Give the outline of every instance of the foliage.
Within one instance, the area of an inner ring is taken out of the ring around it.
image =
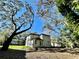
[[[79,17],[79,11],[78,13],[79,8],[78,7],[79,5],[78,0],[63,0],[63,2],[59,3],[57,3],[58,8],[62,15],[65,16],[69,15],[69,18],[70,16],[69,21],[70,19],[71,17],[71,19],[74,23],[78,23],[79,22],[78,18],[79,19],[78,15]],[[58,1],[60,0],[56,0]]]
[[[60,39],[59,39],[63,47],[64,46],[67,48],[73,48],[73,41],[71,40],[74,40],[74,37],[71,33],[67,28],[64,28],[61,32]]]
[[[6,0],[1,0],[0,3],[0,24],[1,24],[0,28],[1,26],[0,31],[2,28],[2,30],[6,28],[8,28],[14,31],[11,32],[16,31],[18,35],[19,32],[22,32],[28,29],[26,29],[28,24],[28,26],[33,26],[31,25],[33,21],[33,16],[34,16],[30,6],[29,6],[27,2],[24,3],[18,0],[10,0],[12,1],[8,0],[10,1]],[[22,12],[19,12],[23,10],[21,9],[25,10],[21,15],[20,13]],[[20,16],[17,15],[20,14]],[[25,29],[22,29],[23,28]],[[20,30],[22,31],[19,31]]]
[[[9,29],[5,29],[4,31],[0,32],[0,44],[3,44],[4,41],[6,41],[9,35]]]
[[[24,32],[30,29],[31,29],[32,26],[34,21],[34,16],[31,6],[28,6],[30,5],[26,2],[23,2],[19,0],[1,0],[0,3],[0,25],[1,23],[0,28],[1,32],[2,31],[7,28],[11,30],[12,31],[8,33],[10,33],[8,38],[7,39],[3,44],[3,46],[1,50],[7,50],[9,46],[10,43],[14,37],[15,36]]]
[[[28,32],[24,32],[24,33],[18,35],[14,37],[12,41],[18,42],[16,43],[20,45],[25,45],[26,37],[27,37],[29,33]]]
[[[68,42],[70,42],[71,41],[73,43],[73,47],[79,47],[79,44],[78,43],[79,43],[79,38],[78,38],[79,37],[79,3],[78,0],[57,0],[56,2],[57,2],[57,5],[60,12],[61,12],[61,14],[66,18],[66,24],[65,27],[70,32],[69,35],[67,33],[65,33],[65,30],[63,31],[66,35],[64,35],[62,34],[64,37],[66,38],[66,40],[68,40],[68,38],[65,37],[68,36],[72,38],[69,38],[69,41]],[[72,36],[72,37],[71,36]]]
[[[38,8],[37,12],[40,17],[42,17],[45,22],[44,26],[43,27],[43,31],[46,31],[48,35],[49,34],[53,32],[52,31],[56,32],[57,33],[56,29],[55,31],[56,28],[59,30],[59,28],[57,28],[59,26],[62,24],[63,24],[63,20],[62,20],[58,17],[60,17],[60,14],[58,10],[54,0],[39,0],[38,4]]]
[[[78,45],[79,41],[79,37],[78,39],[79,35],[79,28],[78,24],[74,24],[74,22],[72,21],[66,20],[65,23],[64,29],[62,29],[61,34],[61,40],[64,45],[70,45],[71,48],[72,47],[79,47],[79,43]],[[72,44],[70,44],[70,43],[71,43]]]

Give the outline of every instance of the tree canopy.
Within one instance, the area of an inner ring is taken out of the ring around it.
[[[71,16],[67,18],[70,19],[71,18],[74,23],[79,23],[79,4],[78,0],[57,0],[57,3],[59,10],[63,16],[68,16],[66,15]]]
[[[2,50],[7,50],[9,45],[13,38],[13,37],[26,31],[30,29],[31,29],[32,26],[34,21],[34,16],[33,11],[31,7],[27,2],[23,2],[19,0],[1,0],[0,3],[0,25],[1,23],[0,28],[1,31],[7,28],[9,28],[11,32],[9,32],[9,36],[6,41],[5,41],[3,45]]]
[[[47,32],[52,33],[53,32],[58,33],[56,30],[56,29],[59,30],[62,28],[59,28],[60,25],[61,27],[64,21],[63,22],[62,17],[60,20],[60,16],[61,17],[56,5],[54,0],[39,0],[38,4],[38,8],[37,12],[40,17],[42,17],[45,22],[43,29],[45,31],[49,31]]]
[[[10,28],[11,30],[16,31],[18,35],[19,33],[27,30],[27,24],[29,28],[28,29],[29,29],[30,27],[32,27],[32,24],[34,20],[33,20],[34,15],[32,10],[28,3],[26,2],[24,3],[22,1],[19,1],[19,0],[12,0],[11,2],[10,0],[2,0],[0,1],[0,23],[1,23],[1,26],[0,26],[3,30],[4,28]],[[23,30],[19,32],[18,30]],[[23,14],[21,11],[23,11],[24,10]],[[24,29],[21,29],[21,28],[24,28]],[[20,14],[20,15],[19,14]],[[19,16],[18,15],[19,15]]]
[[[66,30],[62,31],[66,34],[65,35],[61,34],[68,40],[67,36],[71,37],[70,38],[69,42],[70,41],[71,41],[73,45],[73,46],[78,47],[79,47],[79,43],[78,45],[79,41],[79,4],[78,0],[57,0],[56,3],[57,1],[57,5],[60,12],[66,19],[65,19],[67,23],[66,24],[65,29],[66,27]],[[69,35],[66,33],[64,32],[66,32],[67,29],[69,32],[70,32]]]

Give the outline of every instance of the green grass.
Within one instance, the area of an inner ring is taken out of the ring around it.
[[[9,49],[13,49],[22,50],[27,48],[24,46],[12,45],[11,46],[10,44]]]
[[[22,45],[9,45],[9,49],[21,50],[24,50],[28,48],[32,48],[31,47]],[[1,45],[0,47],[2,47]]]

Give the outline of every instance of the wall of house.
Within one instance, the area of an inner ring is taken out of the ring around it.
[[[32,39],[37,38],[40,36],[38,35],[30,35],[31,40]]]
[[[36,35],[29,35],[26,39],[25,47],[26,46],[35,47],[39,47],[40,45],[40,41],[34,38],[38,38],[40,36]]]
[[[61,47],[61,44],[57,42],[53,42],[50,44],[54,47]]]
[[[42,44],[43,42],[42,46],[45,47],[51,47],[51,41],[50,36],[41,35],[42,41],[43,39]]]
[[[40,47],[41,45],[40,44],[40,40],[35,40],[34,38],[34,41],[33,44],[34,42],[33,46],[36,47]]]
[[[50,36],[44,35],[39,35],[41,36],[37,35],[29,35],[26,39],[26,45],[25,43],[26,46],[35,47],[51,47],[51,41]],[[40,39],[35,39],[38,38]]]
[[[25,47],[26,46],[34,47],[33,46],[33,39],[32,41],[30,36],[29,35],[26,39]]]

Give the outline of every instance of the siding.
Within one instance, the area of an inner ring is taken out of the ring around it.
[[[51,45],[51,41],[50,36],[47,36],[41,35],[41,37],[43,41],[43,45],[41,46],[46,47],[50,47]]]

